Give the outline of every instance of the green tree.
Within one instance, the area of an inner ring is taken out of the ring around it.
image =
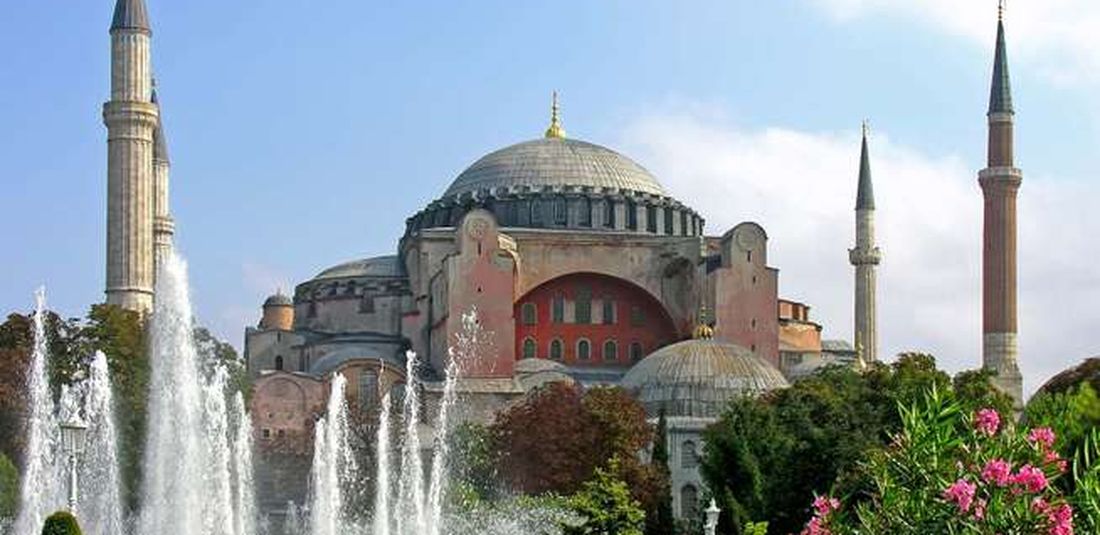
[[[20,496],[20,487],[18,470],[8,457],[0,452],[0,519],[13,518],[16,514]]]
[[[81,535],[81,530],[75,517],[70,513],[63,511],[58,511],[49,516],[45,522],[42,531],[42,535]]]
[[[956,395],[951,377],[937,369],[934,357],[920,353],[906,353],[890,364],[876,363],[862,373],[843,366],[827,367],[787,388],[756,399],[735,400],[720,420],[706,431],[701,472],[723,511],[719,525],[720,533],[741,533],[742,526],[751,521],[767,521],[771,530],[780,533],[798,532],[809,517],[809,504],[815,493],[835,492],[858,501],[874,492],[874,481],[856,467],[869,453],[885,447],[901,426],[898,404],[909,405],[934,388],[958,400],[964,407],[1005,406],[1006,398],[994,390],[986,373],[961,374],[954,383],[961,390]]]
[[[584,483],[581,490],[568,499],[568,508],[581,519],[580,525],[563,525],[563,535],[642,535],[643,531],[645,514],[639,503],[631,497],[630,491],[626,483],[614,475],[618,468],[618,461],[614,460],[607,469],[597,468],[592,479]]]
[[[651,463],[656,474],[659,479],[659,486],[654,498],[654,506],[646,512],[646,518],[645,531],[647,535],[672,535],[675,531],[675,519],[673,514],[669,464],[668,439],[668,429],[665,409],[662,408],[659,412],[657,427],[653,441]]]
[[[451,453],[449,458],[452,487],[451,493],[458,506],[467,510],[484,501],[498,499],[500,494],[497,484],[496,453],[493,447],[492,436],[488,428],[473,422],[465,422],[455,427],[450,433]]]

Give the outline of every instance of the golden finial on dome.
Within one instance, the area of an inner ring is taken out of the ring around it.
[[[548,128],[545,133],[545,138],[557,138],[561,139],[566,137],[566,133],[564,129],[561,125],[559,114],[560,109],[559,107],[557,90],[552,93],[552,113],[550,126]]]
[[[698,323],[693,332],[693,338],[697,340],[705,340],[712,339],[714,335],[714,330],[707,322],[707,311],[704,297],[704,301],[701,303],[700,308]]]

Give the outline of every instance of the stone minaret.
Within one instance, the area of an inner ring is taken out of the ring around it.
[[[998,16],[998,22],[994,65],[988,114],[988,166],[979,172],[979,181],[984,197],[983,266],[983,368],[996,373],[995,384],[1003,391],[1014,397],[1018,405],[1022,402],[1022,379],[1018,365],[1017,325],[1016,206],[1017,193],[1022,181],[1022,171],[1014,167],[1013,146],[1014,113],[1011,96],[1003,21],[1003,16]]]
[[[161,265],[171,249],[174,235],[174,222],[170,213],[169,198],[169,184],[170,164],[163,124],[163,115],[160,111],[160,105],[154,88],[151,101],[157,106],[159,118],[154,134],[153,164],[154,168],[153,204],[154,246],[154,258],[156,267]]]
[[[152,82],[150,52],[151,32],[144,0],[117,0],[111,30],[111,100],[104,105],[103,114],[108,133],[108,160],[106,289],[107,303],[143,312],[151,309],[153,297],[154,269],[153,195],[154,171],[153,167],[154,133],[158,123],[158,108],[152,101]]]
[[[881,252],[875,244],[875,234],[874,217],[875,208],[868,149],[868,127],[864,122],[855,214],[856,246],[849,250],[849,259],[855,270],[854,337],[855,344],[863,362],[872,362],[877,360],[878,341],[876,319],[876,269],[881,260]]]

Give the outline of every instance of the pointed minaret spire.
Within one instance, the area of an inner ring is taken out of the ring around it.
[[[988,113],[1013,113],[1013,108],[1010,83],[1003,17],[1004,8],[1003,0],[999,6],[997,31],[993,72]]]
[[[857,191],[855,224],[856,242],[855,247],[849,250],[849,259],[855,270],[854,315],[854,342],[860,353],[859,359],[861,364],[878,360],[877,313],[877,266],[881,261],[882,254],[875,242],[874,218],[875,208],[868,149],[869,126],[866,120],[862,126],[862,141]]]
[[[862,126],[862,143],[856,205],[857,210],[865,209],[874,210],[875,206],[869,158],[868,143],[869,125],[865,119]]]
[[[114,11],[111,30],[125,29],[146,31],[147,32],[151,31],[147,11],[144,0],[117,0]]]
[[[558,100],[558,94],[555,90],[552,95],[552,112],[550,125],[545,133],[545,138],[566,138],[566,133],[561,124],[560,117],[560,110]]]
[[[983,368],[992,372],[994,384],[1003,391],[1013,397],[1018,407],[1022,407],[1022,379],[1018,363],[1016,204],[1018,191],[1022,181],[1022,172],[1014,165],[1014,116],[1009,79],[1002,2],[999,6],[997,31],[989,108],[987,114],[988,130],[987,167],[978,173],[984,199],[983,248]]]

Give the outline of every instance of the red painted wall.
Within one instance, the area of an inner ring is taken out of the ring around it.
[[[550,344],[555,338],[563,341],[563,362],[571,365],[614,366],[631,366],[630,347],[632,343],[641,343],[643,357],[660,347],[678,340],[672,322],[662,305],[645,291],[624,280],[602,275],[581,273],[564,276],[540,285],[515,303],[515,355],[517,360],[524,357],[524,341],[530,338],[536,341],[536,358],[550,358]],[[586,287],[591,290],[592,324],[569,323],[575,318],[575,306],[581,289]],[[553,298],[560,295],[566,300],[564,322],[554,322],[552,312]],[[615,302],[614,324],[602,324],[602,310],[605,297]],[[591,341],[590,360],[578,360],[577,343],[582,338]],[[616,361],[608,362],[604,357],[604,342],[615,339],[618,347]],[[536,325],[524,324],[523,306],[532,302],[536,308]],[[640,324],[634,324],[630,313],[635,306],[642,312],[643,319]]]

